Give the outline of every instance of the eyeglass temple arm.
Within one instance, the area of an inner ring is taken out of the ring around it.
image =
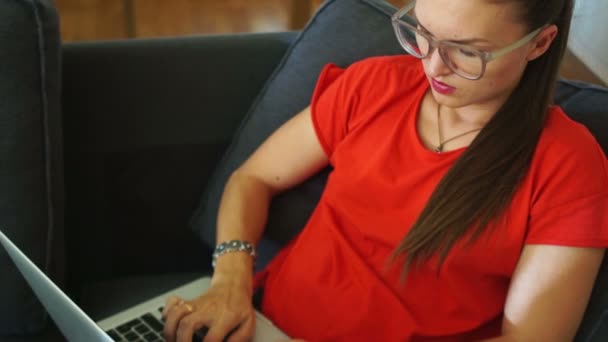
[[[488,53],[486,61],[489,61],[497,58],[523,46],[529,42],[535,37],[539,34],[544,27],[541,27],[525,36],[521,39],[513,44],[500,49],[490,53]]]
[[[393,19],[397,19],[399,18],[414,8],[416,1],[412,1],[412,2],[406,5],[395,13],[394,15],[393,13]]]

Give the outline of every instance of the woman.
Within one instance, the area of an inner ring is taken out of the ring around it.
[[[251,302],[253,290],[253,260],[246,248],[260,239],[272,196],[305,180],[329,163],[334,167],[318,206],[301,234],[274,259],[255,285],[264,287],[262,311],[289,335],[315,341],[568,341],[574,337],[587,303],[608,239],[608,179],[606,159],[590,133],[550,103],[559,64],[566,46],[572,10],[572,0],[421,0],[398,12],[393,19],[399,41],[411,56],[378,57],[362,61],[345,70],[329,65],[322,71],[310,106],[281,127],[231,176],[222,198],[218,222],[218,244],[237,239],[246,252],[224,253],[218,257],[210,291],[187,303],[174,298],[167,302],[165,335],[169,341],[189,341],[194,330],[202,326],[211,327],[205,341],[220,341],[231,331],[229,341],[244,341],[252,334],[255,322]]]

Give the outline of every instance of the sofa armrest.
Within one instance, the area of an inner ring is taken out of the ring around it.
[[[187,222],[212,171],[250,105],[294,38],[296,33],[268,33],[219,36],[208,36],[68,44],[63,49],[63,92],[66,195],[66,227],[68,278],[71,289],[84,283],[124,275],[199,270],[208,266],[210,253],[189,230]]]

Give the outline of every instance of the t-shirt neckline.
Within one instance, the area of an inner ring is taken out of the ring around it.
[[[426,95],[430,90],[430,85],[425,79],[424,84],[424,90],[418,94],[418,98],[416,100],[415,112],[409,124],[410,130],[412,134],[416,150],[422,155],[427,158],[436,159],[444,159],[449,157],[453,157],[457,156],[461,154],[466,150],[468,146],[463,147],[456,149],[443,152],[436,152],[427,147],[424,143],[418,131],[417,126],[418,121],[421,113],[421,108],[423,100]]]

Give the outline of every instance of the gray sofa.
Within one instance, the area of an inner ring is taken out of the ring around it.
[[[380,0],[328,0],[302,32],[294,32],[60,44],[57,15],[51,0],[12,0],[0,2],[0,169],[0,228],[55,280],[94,319],[99,319],[140,301],[210,272],[210,253],[214,240],[215,215],[220,192],[228,175],[273,130],[308,103],[319,69],[329,61],[344,66],[368,56],[403,53],[394,39],[388,18],[394,8]],[[63,341],[61,337],[6,256],[0,250],[0,303],[0,341]],[[329,170],[325,170],[311,180],[273,200],[267,232],[261,244],[257,267],[263,267],[279,248],[298,232],[317,200]],[[608,89],[577,82],[559,81],[555,100],[575,119],[586,125],[608,152]],[[608,341],[608,271],[605,260],[576,341]]]

